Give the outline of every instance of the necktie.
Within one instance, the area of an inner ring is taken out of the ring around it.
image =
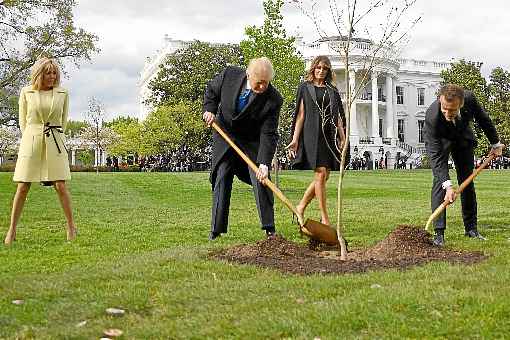
[[[245,107],[248,102],[251,91],[250,89],[245,89],[240,95],[237,102],[237,111],[238,113],[242,111]]]

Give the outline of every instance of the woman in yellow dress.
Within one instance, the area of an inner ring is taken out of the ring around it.
[[[67,123],[69,102],[67,89],[60,87],[60,73],[59,68],[53,59],[43,58],[37,61],[32,68],[31,85],[22,88],[19,98],[19,123],[22,135],[13,181],[18,183],[13,203],[10,224],[4,243],[9,246],[16,238],[16,229],[31,183],[41,183],[45,185],[53,185],[57,193],[67,221],[67,240],[73,240],[76,236],[76,228],[74,222],[71,205],[71,198],[66,186],[65,181],[71,178],[67,152],[64,142],[64,131]]]

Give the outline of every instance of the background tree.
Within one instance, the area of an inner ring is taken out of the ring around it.
[[[492,115],[492,118],[495,124],[502,143],[508,146],[510,141],[510,72],[505,70],[500,67],[496,67],[491,73],[490,77],[489,92],[491,105],[490,106],[490,111]],[[507,147],[504,151],[507,156],[510,155],[509,148]]]
[[[39,57],[46,56],[58,59],[63,67],[65,61],[72,61],[77,67],[82,60],[90,60],[92,54],[100,51],[96,46],[98,37],[79,28],[75,27],[72,10],[76,4],[76,0],[0,0],[0,101],[0,107],[8,107],[5,102],[12,96],[17,95],[22,84],[26,83],[27,76],[30,68]],[[0,125],[11,124],[17,120],[16,112],[9,110],[2,110],[0,118]]]
[[[208,81],[229,65],[242,65],[243,59],[239,47],[232,45],[219,45],[194,41],[188,46],[168,56],[155,77],[150,84],[151,95],[147,99],[148,104],[155,107],[155,111],[150,114],[141,126],[141,132],[145,140],[140,143],[140,154],[144,155],[161,154],[169,154],[182,146],[193,151],[205,147],[210,142],[211,130],[205,127],[201,120],[202,114],[202,99]]]
[[[472,62],[464,60],[460,60],[457,62],[452,63],[449,68],[441,72],[441,76],[443,80],[441,86],[449,83],[456,84],[463,87],[465,89],[473,92],[480,104],[488,111],[489,115],[493,118],[492,110],[493,106],[491,102],[489,86],[486,80],[481,73],[481,69],[482,63],[478,62]],[[490,146],[488,140],[483,132],[475,122],[474,130],[478,144],[475,153],[479,157],[487,154],[487,151]]]
[[[85,113],[86,119],[88,124],[83,128],[82,128],[79,136],[83,143],[83,147],[88,148],[91,144],[99,155],[107,149],[118,137],[116,133],[109,127],[105,126],[104,122],[106,114],[100,101],[93,97],[89,99],[88,111]],[[95,164],[97,173],[99,173],[100,160],[96,157],[96,164]]]
[[[15,153],[17,150],[20,138],[20,134],[18,129],[13,127],[0,126],[0,164],[4,163],[3,162],[3,156],[8,154]]]
[[[86,127],[88,123],[84,121],[77,121],[69,120],[66,126],[65,134],[68,139],[78,137],[80,134],[82,129]]]
[[[161,105],[177,104],[182,101],[201,101],[204,93],[207,82],[228,65],[238,65],[242,64],[242,57],[239,48],[233,45],[214,45],[198,41],[194,41],[188,47],[178,50],[173,54],[167,56],[165,62],[161,65],[156,77],[150,82],[149,87],[151,94],[147,99],[147,103],[155,108]]]
[[[136,118],[128,117],[119,117],[110,122],[105,125],[109,127],[120,137],[114,141],[108,148],[108,152],[113,155],[120,156],[125,156],[136,153],[140,154],[142,149],[141,147],[144,142],[142,136],[142,126]]]
[[[280,114],[279,129],[280,138],[278,146],[278,157],[284,156],[285,151],[284,147],[289,141],[291,124],[295,106],[295,97],[297,88],[304,74],[305,63],[302,57],[295,47],[295,37],[288,36],[283,25],[283,17],[281,10],[284,4],[284,0],[263,0],[264,16],[264,23],[261,27],[253,26],[249,26],[245,28],[246,39],[240,42],[240,47],[246,63],[251,59],[264,56],[269,58],[272,62],[275,70],[275,77],[272,82],[273,86],[281,93],[284,99],[284,103]]]
[[[452,63],[448,69],[441,71],[442,80],[441,85],[444,85],[449,83],[456,84],[464,88],[473,92],[481,104],[485,107],[488,105],[489,95],[489,88],[486,79],[482,76],[481,71],[482,62],[472,62],[464,60],[460,60],[457,62]]]
[[[345,174],[345,165],[350,137],[350,124],[351,110],[357,99],[369,81],[373,71],[380,65],[383,59],[396,59],[400,50],[405,42],[409,31],[421,18],[406,18],[406,16],[417,0],[396,0],[392,1],[380,0],[363,1],[351,0],[327,0],[323,1],[309,0],[291,0],[312,22],[321,38],[326,39],[336,36],[336,41],[329,44],[330,48],[337,53],[345,68],[344,79],[346,86],[346,98],[345,102],[346,112],[346,140],[341,151],[340,173],[337,188],[337,230],[338,238],[341,248],[341,259],[345,260],[347,256],[346,246],[343,238],[344,222],[342,218],[343,206],[343,181]],[[358,44],[363,42],[369,43],[369,48],[363,49],[363,54],[353,57],[354,52]],[[351,83],[350,71],[356,62],[359,76],[355,83]],[[328,12],[330,25],[328,26],[321,14],[322,8]]]
[[[81,163],[85,166],[92,166],[94,162],[94,156],[91,151],[92,150],[81,150],[79,151],[78,152],[77,159],[81,161]]]
[[[142,132],[144,139],[141,144],[142,146],[141,154],[145,155],[158,154],[166,154],[171,153],[184,146],[191,152],[199,152],[205,148],[209,143],[209,139],[204,137],[206,129],[199,113],[202,106],[200,101],[186,102],[183,101],[177,104],[161,106],[149,115],[143,123]]]
[[[0,126],[16,126],[18,122],[18,95],[10,95],[8,91],[3,91],[5,90],[0,89]]]

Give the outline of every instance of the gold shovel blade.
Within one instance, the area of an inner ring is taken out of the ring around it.
[[[339,244],[336,231],[332,227],[311,219],[307,219],[302,228],[307,229],[302,231],[311,238],[318,241],[326,243],[328,245],[337,245]]]

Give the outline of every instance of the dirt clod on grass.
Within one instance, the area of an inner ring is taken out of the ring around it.
[[[387,237],[370,248],[349,250],[347,261],[340,261],[338,249],[312,241],[307,245],[295,243],[287,240],[281,236],[277,236],[276,239],[259,241],[254,244],[239,245],[210,254],[212,258],[237,263],[273,268],[286,273],[300,274],[357,273],[368,271],[390,269],[403,269],[424,264],[433,261],[445,261],[453,263],[474,264],[487,258],[482,252],[468,252],[436,247],[431,243],[430,234],[421,228],[407,225],[401,225],[391,232]]]

